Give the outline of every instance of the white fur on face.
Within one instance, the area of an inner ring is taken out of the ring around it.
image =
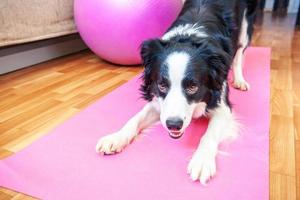
[[[181,132],[188,126],[191,120],[193,113],[194,109],[196,106],[195,104],[189,105],[185,96],[183,92],[182,84],[182,80],[184,79],[186,69],[190,59],[190,57],[187,53],[181,52],[174,52],[169,55],[166,60],[166,64],[168,67],[168,72],[170,84],[169,90],[165,99],[159,98],[158,99],[160,106],[161,111],[160,118],[163,125],[166,129],[166,120],[169,118],[179,118],[184,121],[183,126]]]
[[[194,35],[198,37],[207,37],[207,35],[204,31],[204,28],[201,26],[196,25],[198,24],[186,24],[184,25],[180,25],[176,27],[173,28],[165,34],[162,38],[164,40],[169,40],[174,37],[178,35],[184,35],[189,36]]]

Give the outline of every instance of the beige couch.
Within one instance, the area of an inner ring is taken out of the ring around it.
[[[0,74],[6,73],[59,57],[78,52],[87,48],[87,47],[81,39],[76,30],[73,18],[73,0],[0,0]]]
[[[69,34],[76,32],[76,30],[73,19],[73,0],[0,0],[0,47],[17,44],[41,40]]]

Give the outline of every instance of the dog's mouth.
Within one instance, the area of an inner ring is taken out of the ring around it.
[[[169,133],[170,137],[174,138],[172,139],[177,139],[181,137],[183,134],[183,132],[177,131],[170,131]]]

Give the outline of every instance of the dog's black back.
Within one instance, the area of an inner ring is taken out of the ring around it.
[[[169,30],[176,26],[183,24],[197,23],[205,27],[207,32],[215,34],[217,31],[223,35],[231,37],[233,50],[234,53],[239,46],[238,41],[242,21],[245,10],[246,10],[246,18],[248,22],[248,36],[250,41],[252,35],[253,29],[253,25],[257,3],[257,0],[186,0],[183,8],[176,21],[172,25]]]

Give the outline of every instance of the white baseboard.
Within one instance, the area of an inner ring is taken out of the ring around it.
[[[87,47],[77,34],[73,35],[67,36],[60,38],[56,38],[48,40],[25,44],[8,47],[0,49],[0,74],[8,73],[9,72],[30,66],[36,64],[49,60],[66,55],[80,51],[86,49]]]

